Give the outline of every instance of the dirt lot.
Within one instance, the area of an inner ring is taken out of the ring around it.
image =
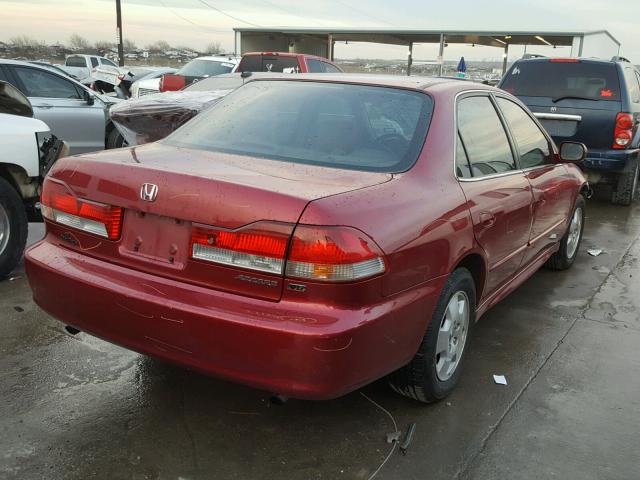
[[[135,354],[82,333],[74,337],[34,305],[22,267],[0,285],[0,473],[2,479],[288,479],[369,479],[387,456],[386,434],[394,429],[391,418],[368,399],[387,409],[402,430],[416,421],[416,436],[405,457],[395,451],[375,478],[384,479],[485,479],[630,479],[639,477],[640,449],[640,205],[627,209],[589,201],[585,236],[576,265],[569,272],[540,271],[500,305],[489,312],[476,327],[459,388],[448,400],[428,407],[395,395],[382,381],[330,403],[291,400],[283,405],[271,404],[269,394],[214,379]],[[495,385],[492,374],[506,374],[508,386]],[[30,242],[42,235],[42,225],[32,225]],[[605,251],[595,258],[585,252],[592,246]]]

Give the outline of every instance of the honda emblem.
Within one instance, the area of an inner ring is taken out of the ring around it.
[[[158,186],[154,184],[148,183],[144,183],[141,188],[140,194],[140,198],[145,201],[152,202],[156,199],[158,191]]]
[[[551,108],[550,106],[550,111],[553,113],[557,112],[557,107],[553,106]]]

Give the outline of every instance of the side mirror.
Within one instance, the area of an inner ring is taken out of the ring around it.
[[[578,163],[585,159],[587,152],[587,147],[583,143],[577,142],[563,142],[560,146],[560,159],[562,162],[573,163]]]
[[[94,105],[95,101],[95,99],[93,95],[89,92],[85,90],[83,94],[83,97],[87,104],[87,105],[91,106]]]

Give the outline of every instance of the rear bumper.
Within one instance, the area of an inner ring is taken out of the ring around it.
[[[586,159],[582,162],[581,167],[587,170],[595,170],[613,172],[621,172],[625,167],[628,161],[636,159],[640,156],[640,149],[620,150],[611,150],[589,150]]]
[[[389,299],[383,303],[355,309],[287,301],[273,302],[245,297],[204,288],[136,271],[82,255],[50,243],[46,239],[30,247],[25,256],[27,273],[36,303],[44,310],[65,323],[121,346],[258,388],[297,398],[314,399],[335,398],[385,375],[407,363],[417,350],[446,278],[439,278]]]

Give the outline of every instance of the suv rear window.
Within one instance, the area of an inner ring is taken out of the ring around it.
[[[85,57],[75,56],[71,56],[66,59],[65,65],[69,67],[87,67]]]
[[[300,69],[297,57],[257,55],[244,56],[237,71],[246,72],[262,72],[295,73],[299,73]]]
[[[617,70],[615,64],[600,64],[584,62],[562,62],[542,61],[526,62],[517,62],[517,63],[508,71],[500,87],[516,96],[550,97],[556,100],[567,98],[571,98],[595,100],[620,100],[620,85]]]
[[[433,109],[432,98],[423,93],[384,87],[299,81],[252,81],[237,89],[214,106],[177,130],[163,141],[170,145],[291,162],[365,171],[400,172],[409,169],[417,159],[423,145]]]

